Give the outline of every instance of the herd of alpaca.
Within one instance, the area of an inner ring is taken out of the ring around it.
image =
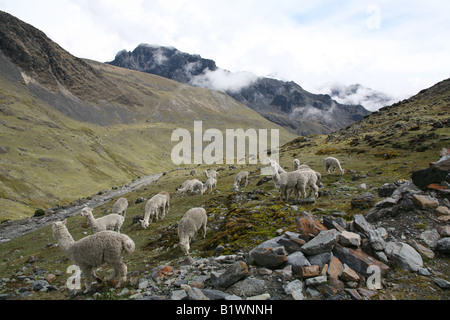
[[[128,236],[119,232],[124,222],[129,201],[125,198],[120,198],[114,203],[111,214],[98,218],[94,218],[91,207],[82,208],[80,215],[85,216],[92,230],[93,234],[76,241],[72,237],[66,225],[67,220],[55,222],[52,227],[53,235],[66,257],[79,267],[85,278],[85,292],[89,292],[91,288],[92,279],[100,280],[93,270],[106,262],[114,271],[108,280],[112,280],[117,276],[119,280],[116,287],[120,287],[127,279],[127,267],[123,261],[123,255],[132,253],[135,249],[135,242]],[[287,172],[274,160],[270,160],[270,167],[275,187],[280,190],[280,201],[288,201],[293,191],[297,201],[301,195],[306,199],[306,189],[310,188],[316,198],[318,196],[321,174],[313,170],[306,164],[301,165],[299,160],[295,159],[293,163],[294,172]],[[206,237],[207,215],[204,208],[199,207],[188,210],[183,216],[178,225],[179,246],[185,255],[189,255],[190,245],[200,230],[204,239]],[[150,198],[146,204],[143,219],[139,220],[141,226],[144,230],[155,220],[164,219],[170,208],[170,196],[168,192],[163,191]],[[206,182],[204,183],[197,179],[185,181],[177,190],[177,194],[191,194],[200,192],[202,195],[207,191],[213,192],[217,185],[218,172],[214,170],[205,170]],[[329,157],[324,160],[325,173],[331,174],[338,170],[341,175],[345,172],[336,158]],[[249,182],[249,171],[243,171],[236,174],[233,186],[235,191],[242,187],[246,187]]]

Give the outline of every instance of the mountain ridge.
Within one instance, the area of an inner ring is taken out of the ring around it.
[[[256,76],[246,72],[235,73],[219,68],[213,60],[203,58],[199,55],[193,55],[179,51],[175,48],[153,45],[141,44],[131,52],[124,50],[117,53],[114,60],[106,63],[121,67],[159,75],[184,83],[205,88],[211,88],[225,92],[233,98],[255,110],[267,119],[286,128],[291,132],[298,135],[319,134],[324,134],[346,126],[362,118],[370,112],[360,105],[344,105],[335,101],[328,95],[309,93],[293,81],[287,82],[275,79]]]

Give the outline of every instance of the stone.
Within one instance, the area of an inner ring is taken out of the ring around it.
[[[427,246],[432,249],[433,249],[437,246],[437,242],[439,241],[441,237],[437,231],[438,230],[433,229],[431,230],[427,230],[421,233],[420,235],[420,239],[424,241]]]
[[[307,255],[314,255],[326,252],[330,252],[333,248],[337,241],[340,233],[335,229],[330,229],[332,230],[322,231],[314,238],[306,243],[301,249],[302,252]]]
[[[392,207],[398,203],[398,199],[394,199],[394,198],[389,197],[387,198],[382,200],[376,203],[375,202],[375,207],[382,208],[387,208]]]
[[[442,253],[446,254],[450,254],[450,237],[447,237],[442,239],[437,242],[436,250]]]
[[[345,281],[351,281],[358,282],[359,280],[360,279],[358,274],[353,270],[345,264],[344,263],[343,268],[340,278]]]
[[[230,294],[235,294],[239,296],[246,296],[246,297],[259,295],[267,292],[267,288],[266,284],[264,280],[251,277],[245,279],[236,283],[227,290]]]
[[[329,229],[335,229],[341,232],[345,231],[345,227],[344,227],[340,224],[337,222],[337,218],[336,220],[330,217],[324,216],[323,219],[323,225]],[[344,222],[345,224],[345,219]]]
[[[450,282],[440,278],[436,278],[434,281],[441,289],[450,290]]]
[[[186,291],[186,293],[189,301],[190,300],[198,301],[211,300],[199,289],[194,287]]]
[[[373,273],[367,269],[371,266],[377,266],[380,270],[381,276],[385,275],[390,268],[382,262],[369,255],[363,251],[359,248],[355,249],[344,247],[338,244],[336,244],[333,250],[333,255],[339,259],[341,263],[347,264],[350,268],[367,278]]]
[[[219,290],[211,289],[201,289],[203,294],[211,300],[222,300],[226,298],[226,297],[230,295]]]
[[[278,267],[287,262],[287,253],[282,245],[278,247],[270,248],[258,247],[251,251],[251,256],[253,260],[254,260],[256,264],[263,267],[274,268]]]
[[[438,206],[435,210],[436,214],[439,216],[443,216],[450,215],[450,209],[444,206]]]
[[[302,277],[303,278],[308,278],[315,277],[319,276],[320,272],[319,266],[317,265],[310,265],[312,266],[302,267],[300,270],[300,274]]]
[[[423,261],[421,256],[414,248],[407,244],[402,242],[388,242],[386,246],[385,252],[388,257],[392,260],[400,267],[405,270],[417,272],[419,268],[423,267]]]
[[[380,251],[385,249],[386,243],[373,228],[371,224],[367,222],[363,215],[359,214],[358,214],[353,217],[355,218],[354,219],[353,224],[356,230],[362,232],[368,238],[373,249],[373,250]]]
[[[311,256],[308,256],[308,259],[311,265],[317,265],[320,267],[322,267],[330,262],[333,256],[331,252],[327,252],[323,253]]]
[[[34,292],[35,291],[39,291],[46,288],[46,287],[50,285],[46,280],[37,280],[33,282],[31,286]]]
[[[346,288],[345,290],[353,300],[362,300],[362,298],[357,289],[352,289]]]
[[[269,300],[271,297],[269,293],[265,293],[263,294],[247,298],[246,300],[250,300],[259,301]]]
[[[325,276],[319,276],[315,277],[306,279],[305,284],[308,286],[312,286],[310,285],[316,286],[327,281],[327,277]]]
[[[329,265],[327,272],[328,276],[332,278],[338,279],[342,273],[343,269],[343,265],[337,257],[333,257],[330,262]]]
[[[435,164],[428,168],[420,170],[414,171],[411,176],[413,183],[422,190],[426,190],[429,185],[434,183],[439,184],[446,179],[447,176],[450,171],[450,159],[448,159]]]
[[[291,254],[287,256],[287,265],[291,265],[292,267],[292,272],[295,274],[299,274],[302,267],[309,266],[311,265],[309,261],[304,255],[302,252],[298,251]]]
[[[440,236],[445,238],[446,237],[450,237],[450,226],[446,225],[447,226],[438,226],[436,229]]]
[[[422,245],[416,241],[412,239],[408,241],[409,246],[410,245],[416,250],[424,257],[428,259],[433,259],[435,255],[435,254],[433,251],[426,247]]]
[[[173,273],[173,268],[169,266],[160,266],[153,269],[152,274],[151,276],[153,280],[157,282],[161,282],[165,277]]]
[[[299,213],[299,216],[295,220],[297,229],[299,233],[299,237],[304,240],[308,241],[318,235],[322,231],[326,231],[327,229],[320,221],[311,214],[307,212],[303,211]]]
[[[440,206],[438,200],[432,197],[424,195],[414,194],[412,198],[413,203],[415,204],[417,208],[425,210],[434,209],[435,209]]]
[[[246,263],[242,261],[238,261],[234,263],[234,264],[227,268],[225,272],[219,274],[212,272],[211,274],[210,281],[212,286],[218,288],[227,288],[233,284],[249,275],[248,267]]]
[[[361,239],[360,235],[352,232],[344,231],[339,235],[339,243],[344,246],[348,246],[359,247],[361,244]]]
[[[187,300],[188,296],[185,290],[175,290],[173,291],[172,291],[170,296],[170,300]]]
[[[379,198],[380,197],[390,197],[397,188],[397,187],[398,186],[393,183],[386,183],[377,190]]]
[[[290,254],[294,252],[299,251],[301,247],[305,244],[306,244],[306,241],[300,238],[300,234],[292,232],[285,232],[285,234],[276,242],[278,243],[284,247],[288,254]]]
[[[362,209],[371,208],[375,199],[375,195],[369,192],[367,192],[351,200],[351,205],[352,209]]]
[[[291,294],[294,292],[298,291],[303,292],[303,285],[302,281],[301,281],[297,279],[297,280],[290,282],[285,286],[284,290],[287,295]],[[295,300],[299,300],[301,299],[297,299]],[[301,300],[303,300],[302,298]]]

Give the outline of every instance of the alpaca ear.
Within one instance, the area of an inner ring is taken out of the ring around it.
[[[67,217],[66,219],[64,219],[62,223],[64,224],[62,225],[66,225],[67,221]]]

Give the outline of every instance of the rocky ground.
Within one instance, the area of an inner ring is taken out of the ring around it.
[[[216,245],[213,239],[202,248],[213,252],[210,257],[195,259],[191,256],[174,258],[154,267],[128,272],[129,285],[119,289],[113,288],[114,283],[95,284],[90,293],[84,293],[80,290],[69,290],[66,285],[56,285],[63,272],[39,268],[40,258],[30,256],[21,270],[0,280],[1,299],[44,299],[48,295],[56,292],[66,299],[212,300],[222,299],[227,300],[321,300],[450,299],[450,293],[450,225],[450,206],[448,188],[445,181],[441,184],[442,188],[421,190],[410,181],[401,180],[386,184],[376,190],[381,201],[373,203],[375,196],[372,190],[352,199],[352,206],[372,208],[367,215],[355,214],[350,222],[342,218],[345,213],[336,211],[329,215],[321,215],[321,208],[316,208],[313,213],[299,210],[299,204],[286,205],[275,211],[281,219],[283,213],[295,217],[295,229],[276,229],[277,236],[249,249],[236,249],[231,241],[226,245]],[[175,223],[168,226],[159,239],[149,239],[148,250],[169,251],[174,244]],[[263,190],[255,189],[251,191],[237,191],[228,196],[235,207],[244,207],[246,202],[267,196]],[[230,217],[230,209],[209,213],[210,228],[216,229],[219,237]],[[250,227],[256,221],[241,221],[240,227]],[[265,205],[271,208],[278,203],[275,199]],[[150,247],[157,242],[158,249]],[[97,272],[104,272],[102,267]]]

